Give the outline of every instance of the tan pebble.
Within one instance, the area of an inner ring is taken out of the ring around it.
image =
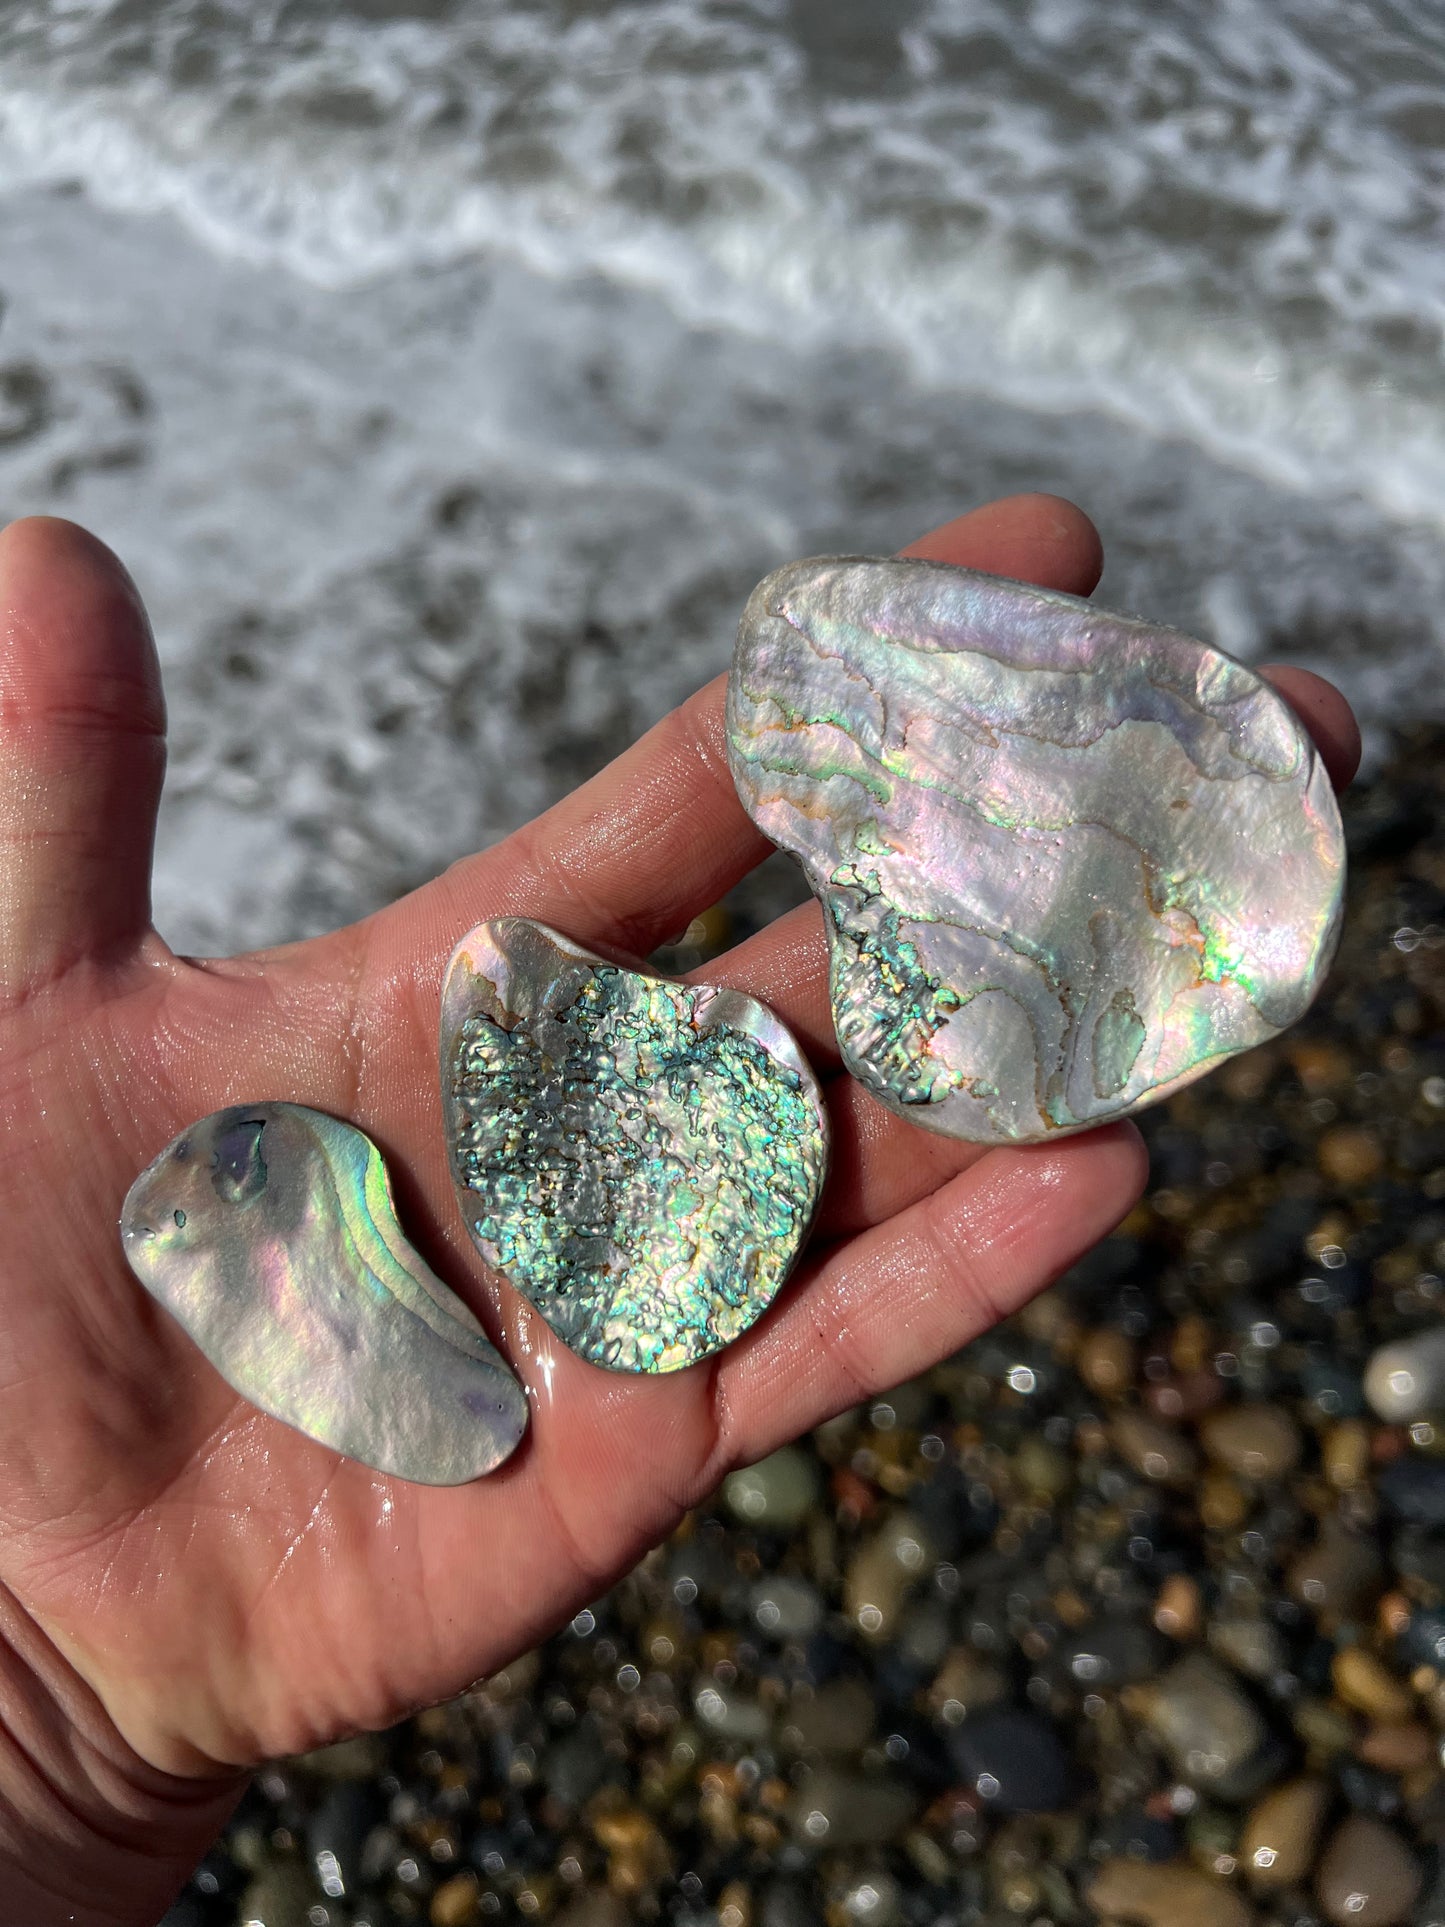
[[[1313,1866],[1330,1795],[1326,1781],[1308,1776],[1274,1788],[1257,1801],[1245,1821],[1238,1852],[1239,1862],[1251,1887],[1261,1895],[1304,1881]]]
[[[906,1513],[896,1513],[862,1546],[850,1563],[844,1578],[843,1599],[845,1613],[869,1639],[886,1640],[895,1629],[904,1602],[911,1588],[932,1569],[933,1556],[927,1535],[921,1523]]]
[[[1144,1392],[1145,1404],[1154,1416],[1169,1422],[1192,1422],[1221,1403],[1225,1396],[1225,1385],[1212,1370],[1201,1369],[1188,1373],[1176,1373],[1149,1385]]]
[[[1307,1696],[1296,1701],[1290,1715],[1292,1726],[1305,1745],[1310,1765],[1324,1766],[1353,1747],[1356,1731],[1352,1717],[1334,1702]]]
[[[1381,1634],[1388,1638],[1398,1638],[1408,1628],[1412,1616],[1410,1604],[1405,1595],[1397,1591],[1391,1591],[1381,1597],[1377,1610],[1377,1621]]]
[[[1164,1581],[1155,1603],[1153,1618],[1156,1629],[1167,1636],[1180,1641],[1189,1641],[1198,1637],[1202,1621],[1202,1603],[1200,1590],[1196,1582],[1184,1574],[1173,1574]]]
[[[1079,1346],[1076,1363],[1079,1374],[1091,1391],[1103,1398],[1118,1398],[1133,1384],[1137,1356],[1134,1342],[1121,1332],[1106,1329],[1087,1332]]]
[[[1007,1674],[972,1648],[960,1646],[949,1651],[929,1690],[928,1703],[932,1712],[947,1725],[956,1725],[969,1715],[1008,1697],[1010,1687]]]
[[[1152,1482],[1167,1484],[1183,1484],[1193,1479],[1197,1472],[1197,1456],[1191,1443],[1183,1434],[1132,1411],[1117,1413],[1109,1426],[1114,1447],[1133,1469]]]
[[[433,1927],[468,1927],[479,1918],[479,1883],[475,1873],[463,1872],[450,1879],[434,1893],[430,1904],[429,1917]]]
[[[734,1881],[725,1886],[718,1900],[717,1911],[718,1927],[752,1927],[754,1913],[751,1892],[742,1881]]]
[[[1200,1439],[1209,1457],[1237,1475],[1255,1482],[1281,1478],[1297,1466],[1303,1448],[1299,1430],[1294,1420],[1280,1407],[1264,1404],[1240,1404],[1212,1414],[1204,1419],[1200,1427]]]
[[[1421,1869],[1409,1847],[1394,1830],[1367,1816],[1352,1815],[1339,1826],[1323,1853],[1314,1890],[1327,1919],[1337,1927],[1399,1927],[1410,1911],[1421,1887]]]
[[[1319,1095],[1350,1080],[1352,1067],[1348,1054],[1337,1045],[1321,1040],[1301,1039],[1291,1044],[1288,1051],[1289,1060],[1305,1090],[1311,1095]]]
[[[1364,1422],[1358,1419],[1341,1421],[1329,1427],[1322,1442],[1322,1459],[1326,1480],[1337,1490],[1350,1490],[1364,1482],[1368,1471],[1370,1458],[1370,1430]]]
[[[1377,1176],[1383,1167],[1385,1154],[1374,1135],[1362,1128],[1342,1124],[1325,1132],[1319,1141],[1316,1154],[1320,1170],[1331,1181],[1345,1187],[1353,1187],[1367,1183]]]
[[[1121,1857],[1105,1861],[1087,1888],[1086,1899],[1095,1913],[1148,1927],[1254,1927],[1256,1915],[1241,1895],[1194,1867],[1180,1862],[1152,1864]]]
[[[1170,1341],[1170,1360],[1176,1372],[1187,1375],[1199,1372],[1208,1364],[1216,1348],[1214,1334],[1207,1321],[1196,1313],[1182,1319],[1175,1328]]]
[[[1377,1720],[1398,1722],[1407,1720],[1413,1710],[1413,1698],[1409,1691],[1378,1659],[1361,1647],[1351,1646],[1337,1652],[1332,1663],[1332,1681],[1337,1695],[1345,1704]]]
[[[1370,1726],[1357,1745],[1356,1752],[1364,1762],[1386,1772],[1400,1774],[1416,1772],[1432,1764],[1436,1757],[1434,1740],[1428,1728],[1413,1720],[1395,1722],[1378,1721]]]
[[[1373,1541],[1354,1533],[1336,1519],[1324,1521],[1315,1545],[1293,1561],[1285,1577],[1289,1594],[1325,1621],[1360,1616],[1373,1605],[1379,1594],[1383,1575],[1379,1552]]]
[[[1198,1505],[1201,1521],[1208,1530],[1228,1532],[1241,1525],[1249,1512],[1249,1498],[1234,1477],[1218,1468],[1211,1468],[1200,1481]]]

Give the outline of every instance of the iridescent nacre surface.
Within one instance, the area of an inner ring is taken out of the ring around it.
[[[499,1466],[517,1446],[528,1423],[526,1395],[467,1307],[432,1273],[401,1232],[382,1155],[360,1131],[325,1114],[286,1102],[231,1107],[202,1120],[174,1140],[137,1179],[125,1199],[120,1230],[128,1262],[148,1291],[175,1317],[229,1383],[260,1409],[364,1464],[423,1484],[451,1485],[468,1481]]]
[[[790,1271],[814,1215],[827,1164],[826,1120],[819,1090],[800,1049],[779,1019],[739,991],[674,982],[609,963],[537,923],[509,917],[478,927],[457,947],[442,993],[441,1066],[446,1131],[462,1215],[481,1252],[532,1302],[566,1343],[592,1362],[614,1369],[665,1373],[688,1366],[737,1338],[766,1309]]]
[[[742,803],[765,834],[799,859],[825,911],[835,1023],[847,1067],[887,1106],[942,1134],[982,1142],[1038,1140],[1128,1114],[1295,1021],[1316,993],[1337,942],[1345,861],[1340,820],[1326,772],[1291,708],[1253,672],[1203,642],[1060,595],[931,561],[821,557],[784,566],[755,589],[744,614],[728,691],[729,756]]]

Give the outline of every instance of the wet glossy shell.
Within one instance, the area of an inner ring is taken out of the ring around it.
[[[1075,598],[927,561],[822,558],[780,568],[753,592],[742,622],[728,695],[729,756],[742,803],[765,834],[799,859],[826,911],[834,1018],[847,1067],[886,1105],[939,1133],[985,1143],[1044,1139],[1128,1114],[1296,1021],[1316,993],[1336,944],[1345,865],[1340,819],[1326,773],[1296,716],[1267,684],[1224,654],[1179,633],[1107,613]]]
[[[225,1379],[255,1405],[319,1442],[379,1470],[426,1484],[461,1484],[495,1468],[513,1452],[528,1423],[525,1393],[466,1306],[432,1273],[401,1233],[382,1156],[361,1131],[319,1112],[284,1102],[231,1107],[199,1122],[175,1140],[136,1180],[125,1200],[121,1230],[126,1257],[141,1282],[182,1325]]]
[[[505,918],[473,931],[453,956],[444,988],[441,1061],[447,1135],[462,1214],[479,1248],[538,1309],[567,1344],[597,1365],[662,1373],[688,1366],[737,1338],[771,1303],[799,1252],[814,1214],[826,1167],[826,1123],[818,1087],[792,1035],[764,1006],[736,991],[680,984],[609,963],[534,922]]]

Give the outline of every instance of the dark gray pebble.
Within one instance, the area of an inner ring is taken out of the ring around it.
[[[1069,1756],[1054,1725],[1040,1714],[1001,1706],[985,1710],[964,1721],[949,1738],[951,1760],[962,1779],[990,1809],[1006,1813],[1055,1812],[1067,1805],[1073,1791]]]

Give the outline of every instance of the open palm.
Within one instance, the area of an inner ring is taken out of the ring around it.
[[[481,918],[526,913],[579,939],[645,954],[729,888],[766,850],[734,797],[723,754],[720,683],[705,689],[595,780],[526,829],[367,921],[313,942],[225,962],[177,959],[149,925],[147,871],[162,768],[162,704],[150,637],[133,588],[108,552],[71,525],[35,519],[0,536],[0,1213],[0,1894],[0,1921],[146,1922],[156,1916],[222,1820],[245,1768],[441,1699],[525,1649],[627,1568],[727,1471],[953,1350],[1044,1284],[1126,1212],[1144,1179],[1138,1136],[1121,1126],[1037,1149],[976,1154],[894,1120],[837,1070],[827,1012],[821,922],[811,906],[739,947],[706,973],[763,997],[793,1024],[825,1077],[835,1134],[834,1172],[811,1254],[772,1315],[719,1358],[662,1380],[608,1374],[577,1360],[469,1247],[447,1179],[435,1055],[441,969],[456,939]],[[455,1490],[412,1486],[342,1458],[247,1405],[140,1289],[123,1263],[115,1223],[129,1181],[181,1127],[224,1104],[289,1098],[358,1123],[388,1154],[409,1234],[477,1310],[529,1389],[533,1423],[520,1451],[498,1474]],[[940,530],[914,551],[1086,593],[1098,574],[1097,538],[1080,513],[1048,497],[1002,503]],[[1296,672],[1287,689],[1337,761],[1349,755],[1347,716],[1331,691]]]

